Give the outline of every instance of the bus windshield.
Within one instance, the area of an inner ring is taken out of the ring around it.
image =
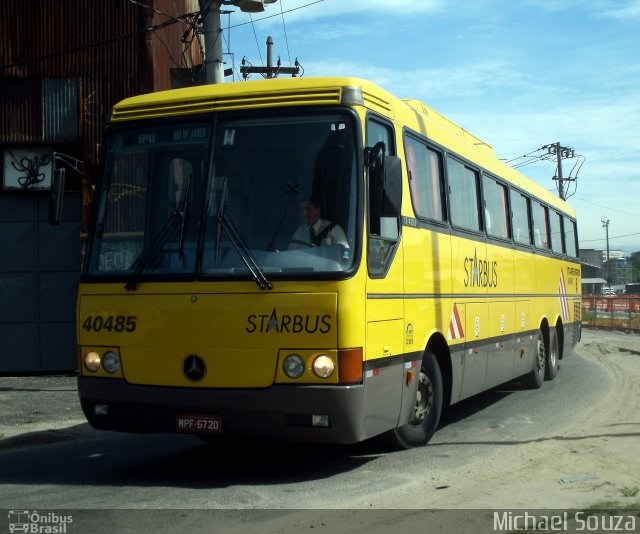
[[[260,287],[270,287],[269,280],[349,271],[354,261],[357,202],[355,132],[353,119],[347,115],[320,113],[316,115],[292,115],[185,122],[121,128],[111,133],[107,140],[102,185],[87,274],[120,278],[132,290],[140,279],[169,278],[175,274],[183,278],[253,278]]]

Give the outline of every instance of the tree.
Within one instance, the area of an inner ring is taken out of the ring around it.
[[[628,259],[631,263],[633,272],[632,277],[633,282],[640,282],[640,250],[629,255]]]

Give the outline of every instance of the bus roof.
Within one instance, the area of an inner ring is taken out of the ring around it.
[[[540,185],[498,159],[492,147],[487,143],[420,101],[411,99],[399,99],[370,81],[354,77],[319,77],[315,78],[287,78],[205,85],[164,91],[131,97],[116,104],[112,109],[111,122],[116,122],[221,111],[284,107],[299,107],[321,105],[355,104],[344,88],[360,88],[362,96],[360,103],[370,109],[386,116],[402,127],[406,127],[453,151],[489,172],[536,196],[550,205],[574,217],[576,210]]]

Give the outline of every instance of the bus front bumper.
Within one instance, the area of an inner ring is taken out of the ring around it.
[[[96,429],[143,433],[184,431],[179,421],[186,416],[215,417],[219,422],[219,428],[212,436],[234,436],[325,443],[354,443],[367,438],[363,429],[364,385],[340,386],[274,386],[264,389],[229,389],[180,388],[134,385],[118,379],[95,378],[82,376],[77,380],[82,409],[90,424]],[[203,433],[195,429],[186,432],[197,434]]]

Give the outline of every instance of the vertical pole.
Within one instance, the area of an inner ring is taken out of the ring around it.
[[[606,274],[607,286],[610,287],[610,261],[609,240],[608,233],[609,219],[605,220],[602,220],[603,226],[605,228],[606,242]]]
[[[209,0],[209,5],[203,22],[205,45],[205,75],[206,83],[213,84],[220,83],[224,83],[224,66],[222,48],[220,9],[221,3],[217,0]]]
[[[273,60],[272,51],[274,42],[271,36],[268,36],[266,43],[267,47],[267,78],[273,78]]]
[[[563,184],[562,163],[562,148],[559,142],[555,144],[556,148],[557,162],[558,182],[558,186],[559,196],[562,200],[566,200],[565,199]]]

